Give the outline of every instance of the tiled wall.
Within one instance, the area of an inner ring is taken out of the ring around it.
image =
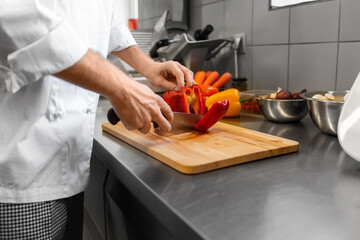
[[[269,0],[190,0],[190,27],[192,31],[199,28],[203,28],[206,24],[212,24],[215,29],[210,38],[230,37],[236,33],[247,32],[247,47],[246,55],[239,55],[240,76],[248,78],[248,89],[276,89],[278,86],[290,90],[300,90],[304,88],[311,90],[340,90],[349,89],[360,70],[360,0],[333,0],[268,11]],[[152,28],[169,3],[164,0],[139,0],[140,14],[139,24],[140,28]],[[206,63],[203,69],[208,70],[214,69],[220,72],[229,71],[234,73],[234,61],[231,49],[227,48],[213,60]]]

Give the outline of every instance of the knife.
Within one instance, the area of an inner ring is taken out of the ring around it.
[[[194,130],[196,125],[200,120],[203,116],[204,115],[179,112],[173,112],[174,116],[174,117],[173,121],[170,121],[171,127],[171,133],[177,132],[181,132]],[[116,114],[113,108],[110,108],[107,113],[107,118],[110,123],[114,125],[115,125],[120,121],[121,121],[117,115]],[[155,122],[153,122],[154,128],[158,128],[158,124]]]

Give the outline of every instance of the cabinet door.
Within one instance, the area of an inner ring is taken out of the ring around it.
[[[106,181],[105,192],[106,218],[106,227],[107,239],[137,240],[141,240],[145,239],[150,240],[171,240],[175,239],[147,209],[144,205],[140,203],[131,192],[110,173]]]

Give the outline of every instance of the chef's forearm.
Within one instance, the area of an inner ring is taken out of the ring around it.
[[[99,93],[106,97],[111,98],[111,96],[117,95],[124,85],[123,82],[127,80],[128,77],[125,74],[99,55],[90,50],[85,54],[85,56],[72,66],[60,72],[53,75],[66,81],[89,90]]]
[[[151,67],[155,62],[155,61],[145,54],[138,46],[134,45],[120,51],[117,51],[111,52],[115,55],[124,61],[139,72],[140,73],[144,75],[145,77],[150,73]]]

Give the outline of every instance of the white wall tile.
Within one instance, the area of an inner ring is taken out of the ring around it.
[[[161,16],[164,12],[165,10],[170,9],[170,6],[171,2],[167,0],[155,0],[155,5],[154,3],[155,9],[154,17],[155,16]]]
[[[350,89],[360,71],[360,42],[356,43],[340,43],[339,47],[339,51],[338,70],[337,79],[336,90],[346,90]]]
[[[289,91],[296,91],[306,88],[308,91],[313,90],[334,90],[335,86],[337,45],[336,43],[329,43],[327,44],[313,44],[291,45],[290,48],[289,75]]]
[[[253,89],[264,89],[275,90],[280,87],[287,90],[287,81],[288,59],[288,45],[277,45],[273,46],[253,46]]]
[[[203,24],[202,21],[202,17],[203,11],[202,7],[195,7],[190,9],[190,22],[189,24],[190,32],[193,34],[195,30],[202,28]]]
[[[155,6],[156,0],[139,0],[139,20],[143,20],[152,18],[156,16],[155,11]]]
[[[216,2],[214,3],[193,8],[190,9],[190,28],[193,32],[198,29],[203,29],[207,24],[211,24],[214,28],[214,31],[209,35],[209,39],[224,38],[224,2],[222,1],[220,2]]]
[[[285,44],[289,42],[289,8],[280,9],[276,10],[269,11],[269,0],[254,0],[254,5],[253,28],[253,45],[268,44]]]
[[[341,3],[341,7],[340,28],[340,41],[349,41],[360,40],[360,29],[359,25],[360,21],[360,1],[358,0],[342,0]]]
[[[290,9],[290,42],[293,43],[322,42],[326,42],[337,41],[338,37],[339,14],[340,4],[339,0],[332,1],[328,1],[309,4],[297,6]]]
[[[225,3],[225,37],[230,37],[237,33],[241,33],[245,32],[247,36],[247,44],[251,44],[252,40],[252,0],[244,0],[240,1],[236,0],[226,0]]]

